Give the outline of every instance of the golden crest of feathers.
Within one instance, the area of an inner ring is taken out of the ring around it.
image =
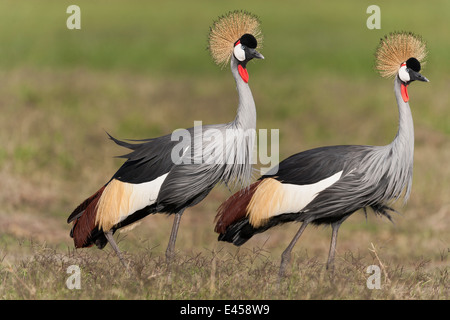
[[[375,62],[375,69],[379,72],[382,77],[390,78],[396,75],[402,63],[412,57],[416,58],[423,66],[427,53],[426,45],[421,37],[410,32],[394,32],[384,36],[381,40],[375,54],[376,61]]]
[[[229,62],[232,55],[233,54],[234,44],[244,34],[248,33],[254,36],[258,43],[259,48],[263,38],[260,28],[260,22],[257,16],[246,11],[239,11],[237,10],[229,12],[215,21],[210,29],[209,38],[208,36],[209,44],[208,48],[215,63],[223,67]]]

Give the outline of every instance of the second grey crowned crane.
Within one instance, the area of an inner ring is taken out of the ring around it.
[[[303,222],[297,233],[282,255],[279,276],[283,276],[293,248],[308,224],[327,224],[332,226],[332,235],[327,264],[327,268],[333,267],[339,226],[352,214],[359,209],[371,208],[374,212],[385,216],[390,219],[391,203],[403,195],[405,203],[410,195],[412,182],[414,142],[414,129],[407,88],[410,83],[416,80],[429,81],[419,73],[421,66],[420,61],[426,57],[426,46],[419,37],[409,33],[391,33],[381,41],[376,53],[377,67],[383,77],[395,76],[394,90],[399,112],[399,127],[396,137],[390,144],[383,146],[351,145],[328,146],[305,151],[291,156],[280,163],[278,171],[269,172],[248,188],[240,191],[233,195],[220,206],[217,213],[215,231],[220,234],[218,239],[240,246],[256,234],[283,223],[295,221]]]
[[[184,145],[178,154],[174,150],[182,143],[170,134],[158,138],[142,140],[137,143],[132,143],[110,138],[118,144],[133,151],[124,156],[127,160],[104,186],[78,206],[70,215],[67,221],[73,223],[71,234],[76,248],[89,247],[94,244],[101,249],[109,242],[117,254],[122,264],[126,265],[113,236],[114,232],[137,221],[150,214],[157,213],[175,214],[172,230],[166,252],[166,258],[169,262],[173,256],[176,239],[182,213],[188,207],[196,205],[206,197],[217,183],[249,185],[252,173],[252,156],[255,138],[256,120],[256,112],[254,100],[248,82],[247,63],[254,58],[261,59],[265,58],[255,50],[261,38],[258,18],[245,11],[232,11],[216,21],[211,29],[209,40],[210,51],[215,62],[224,64],[231,60],[231,71],[236,83],[239,100],[237,114],[234,120],[226,124],[206,125],[191,128],[183,131],[188,135],[190,142]]]

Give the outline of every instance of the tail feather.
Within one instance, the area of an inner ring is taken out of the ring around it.
[[[263,179],[256,182],[247,188],[237,192],[228,199],[219,207],[215,222],[216,220],[215,232],[219,233],[218,240],[232,243],[237,246],[241,245],[251,238],[255,234],[261,233],[274,226],[288,222],[300,220],[301,216],[296,212],[279,213],[273,215],[274,210],[271,206],[273,202],[279,203],[282,202],[283,191],[279,189],[280,183],[273,185],[273,179]]]
[[[216,222],[215,231],[220,234],[224,234],[229,226],[230,226],[246,217],[247,213],[247,207],[258,186],[262,181],[257,181],[248,187],[241,190],[237,192],[229,198],[219,207],[218,212],[215,219]]]
[[[244,218],[235,222],[228,227],[224,232],[219,234],[218,240],[232,243],[237,246],[244,244],[248,240],[255,234],[255,230],[249,222],[248,218]]]
[[[76,248],[87,247],[91,246],[96,239],[92,239],[92,234],[96,229],[95,223],[97,208],[97,204],[103,192],[106,185],[105,185],[93,195],[81,203],[72,213],[69,217],[67,221],[68,223],[73,222],[73,226],[69,235],[74,239],[74,243]]]

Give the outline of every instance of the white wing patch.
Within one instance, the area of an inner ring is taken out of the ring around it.
[[[251,199],[246,209],[250,224],[256,228],[265,224],[268,220],[271,217],[286,213],[295,213],[299,212],[307,206],[319,193],[332,185],[340,179],[343,170],[333,175],[316,183],[306,185],[284,184],[277,180],[272,178],[264,179],[258,187]]]
[[[138,210],[155,203],[162,184],[169,173],[167,173],[151,181],[139,184],[135,184],[124,182],[114,179],[106,186],[98,202],[95,222],[98,227],[103,229],[105,232],[111,229],[116,224],[120,222]]]
[[[129,206],[127,212],[121,212],[119,222],[123,221],[126,218],[131,214],[152,204],[156,202],[161,186],[168,174],[167,173],[151,181],[143,183],[137,184],[130,184],[132,188],[129,201]]]
[[[341,176],[343,171],[340,171],[333,175],[316,183],[312,184],[304,185],[286,184],[282,184],[283,189],[284,193],[284,198],[278,212],[275,212],[271,215],[278,215],[284,213],[293,213],[301,211],[304,208],[316,197],[318,193],[324,190],[332,185],[339,180]]]

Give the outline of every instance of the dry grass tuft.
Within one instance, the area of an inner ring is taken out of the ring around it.
[[[277,276],[278,266],[278,259],[273,259],[265,249],[238,250],[232,254],[222,249],[184,254],[178,254],[170,267],[166,264],[162,255],[155,254],[152,249],[144,250],[139,253],[125,253],[129,265],[129,273],[125,271],[112,250],[107,251],[70,250],[64,253],[49,246],[31,242],[30,247],[32,255],[13,265],[3,261],[0,267],[0,299],[157,299],[162,300],[183,299],[277,299],[281,300],[298,299],[386,299],[446,299],[449,293],[448,268],[428,269],[429,260],[422,259],[408,265],[396,265],[386,260],[384,267],[390,281],[382,281],[381,289],[368,289],[366,282],[370,275],[366,271],[367,266],[379,262],[368,255],[356,255],[348,251],[338,261],[334,274],[327,272],[324,264],[313,258],[303,255],[295,258],[289,268],[287,276],[279,281]],[[66,285],[66,280],[72,275],[66,271],[71,264],[80,267],[80,289],[69,289]]]

